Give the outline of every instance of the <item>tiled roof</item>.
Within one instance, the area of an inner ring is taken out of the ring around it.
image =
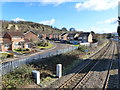
[[[67,37],[74,37],[76,34],[77,33],[69,33]]]
[[[68,33],[64,33],[60,35],[63,36]]]
[[[25,36],[20,32],[17,32],[15,31],[13,32],[7,32],[11,37],[18,36],[16,37],[20,37],[23,36],[21,37]]]
[[[3,37],[6,32],[0,32],[0,37]]]
[[[90,33],[88,32],[84,32],[80,33],[78,37],[88,36],[86,37],[88,37]]]
[[[32,32],[33,34],[38,35],[37,32],[33,31],[34,30],[30,30],[25,33],[23,34],[27,34],[28,32]]]

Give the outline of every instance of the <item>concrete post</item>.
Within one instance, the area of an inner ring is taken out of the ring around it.
[[[56,76],[60,78],[62,75],[62,64],[57,64],[56,69]]]
[[[40,72],[35,70],[33,70],[32,73],[33,73],[33,77],[34,77],[37,84],[40,84]]]

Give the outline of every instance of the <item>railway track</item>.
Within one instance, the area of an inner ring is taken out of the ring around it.
[[[85,63],[85,65],[80,68],[82,69],[77,70],[76,73],[77,74],[75,74],[71,77],[64,83],[59,87],[59,89],[62,88],[74,88],[72,89],[77,88],[79,87],[77,86],[79,86],[86,82],[87,78],[88,80],[89,78],[92,74],[90,71],[94,69],[96,65],[101,61],[99,60],[90,60],[89,63],[88,61],[86,65]],[[112,41],[110,41],[109,44],[108,44],[102,49],[93,56],[89,58],[92,59],[96,59],[100,58],[104,56],[108,53],[111,52],[108,50],[112,50],[110,48]],[[107,49],[108,52],[106,52]],[[103,54],[104,52],[104,55]],[[83,83],[80,83],[81,82]]]
[[[119,67],[118,72],[119,78],[118,81],[119,79],[119,84],[118,88],[120,89],[120,43],[119,40],[117,44],[118,50],[118,69]]]
[[[109,48],[113,45],[111,45],[108,49],[103,55],[100,59],[98,59],[97,63],[93,66],[89,72],[83,77],[84,78],[80,80],[73,88],[73,89],[76,88],[87,88],[88,86],[86,84],[87,82],[90,83],[94,82],[94,76],[93,78],[94,75],[92,74],[96,74],[97,76],[96,71],[100,69],[99,67],[101,63],[104,64],[103,62],[105,61],[102,61],[106,58],[109,58],[107,57],[111,58],[111,53],[109,52],[113,52],[114,48],[113,50]],[[97,87],[98,88],[102,87],[99,85],[99,87],[94,85],[94,84],[90,86],[89,85],[89,89],[90,87],[95,88]],[[106,63],[109,64],[109,63],[110,62]],[[89,79],[92,78],[92,80]],[[87,81],[90,80],[89,82]],[[108,55],[110,56],[107,56]],[[101,84],[102,86],[102,83]]]
[[[111,61],[110,62],[106,78],[103,86],[103,90],[107,89],[107,88],[118,88],[119,85],[118,83],[119,81],[118,81],[118,57],[117,54],[118,54],[118,48],[117,47],[116,41],[114,45],[114,49],[113,49],[113,55],[111,56]],[[112,69],[117,69],[113,71]],[[114,78],[111,76],[114,75]],[[115,75],[114,74],[115,74]]]

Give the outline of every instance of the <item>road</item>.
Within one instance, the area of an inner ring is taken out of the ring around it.
[[[17,60],[17,59],[22,58],[28,57],[38,54],[42,56],[51,54],[57,51],[57,50],[64,49],[72,46],[68,44],[56,43],[52,43],[55,45],[51,48],[46,50],[42,50],[39,52],[34,53],[30,54],[16,54],[16,53],[14,54],[18,56],[14,58],[11,58],[5,59],[1,62],[4,63]]]

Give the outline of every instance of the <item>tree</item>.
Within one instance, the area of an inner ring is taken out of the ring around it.
[[[90,32],[93,34],[95,34],[95,32],[93,31]]]
[[[120,38],[120,26],[118,26],[117,31],[117,32]]]
[[[70,31],[76,31],[75,28],[74,29],[73,27],[68,30]]]
[[[68,30],[64,27],[60,30],[65,31],[66,31]]]

